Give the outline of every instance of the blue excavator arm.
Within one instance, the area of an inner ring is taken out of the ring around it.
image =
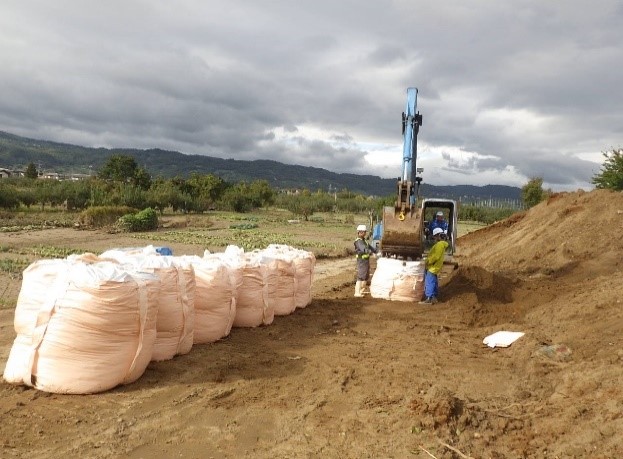
[[[419,132],[419,128],[422,124],[422,115],[417,112],[417,102],[418,88],[411,87],[407,89],[407,98],[405,110],[402,114],[403,156],[402,173],[400,181],[403,185],[403,190],[399,190],[399,199],[398,206],[402,208],[403,202],[408,209],[415,204],[419,193],[419,186],[421,179],[417,181],[417,136]]]
[[[383,209],[383,223],[380,229],[381,237],[380,247],[383,254],[414,259],[420,258],[423,252],[422,227],[422,213],[417,207],[421,177],[417,177],[417,137],[422,121],[422,117],[417,111],[417,88],[411,86],[407,91],[407,99],[405,110],[402,115],[403,152],[402,173],[397,182],[397,198],[394,206],[388,206]]]

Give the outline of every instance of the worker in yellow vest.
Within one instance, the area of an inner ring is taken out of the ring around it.
[[[438,275],[442,268],[445,256],[445,252],[449,244],[446,240],[447,236],[442,228],[438,227],[433,229],[432,234],[435,242],[429,251],[425,264],[424,293],[425,298],[419,304],[437,304],[439,293],[438,280]]]
[[[357,238],[354,242],[355,251],[357,262],[357,274],[354,297],[362,297],[369,292],[367,289],[367,283],[369,276],[370,266],[369,259],[371,255],[377,253],[377,249],[369,244],[366,239],[367,225],[357,225]]]

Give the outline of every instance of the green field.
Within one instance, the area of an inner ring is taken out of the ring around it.
[[[288,211],[276,209],[268,209],[245,214],[217,211],[199,215],[166,214],[160,217],[160,229],[152,232],[126,233],[125,235],[138,240],[137,245],[159,244],[188,244],[200,246],[213,252],[219,252],[229,245],[236,245],[248,251],[264,248],[270,244],[282,244],[314,252],[317,258],[329,258],[345,256],[352,254],[356,225],[363,223],[370,225],[368,215],[325,213],[314,214],[308,221],[296,218]],[[63,222],[59,226],[67,228],[72,220],[77,219],[77,214],[52,212],[30,213],[25,217],[16,215],[0,218],[0,232],[35,231],[56,226],[52,222]],[[0,265],[0,271],[14,271],[19,264],[16,260],[10,259],[11,255],[30,255],[28,259],[62,257],[76,252],[77,248],[65,248],[51,244],[47,246],[30,247],[27,254],[23,248],[17,250],[10,247],[1,247],[5,255],[5,265]],[[475,222],[459,222],[458,229],[459,237],[487,225]],[[83,251],[89,251],[90,247],[79,247]]]

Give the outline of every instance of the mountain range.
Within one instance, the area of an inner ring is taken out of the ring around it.
[[[347,190],[368,195],[387,196],[396,193],[397,179],[386,179],[376,176],[332,172],[321,168],[286,164],[270,160],[239,160],[187,154],[159,149],[94,148],[27,138],[0,131],[0,168],[23,170],[32,161],[40,172],[55,172],[61,174],[95,174],[107,161],[111,155],[118,154],[131,156],[154,177],[188,177],[192,173],[216,175],[229,182],[267,180],[272,187],[284,189],[303,189],[333,191]],[[482,199],[521,200],[521,188],[499,185],[474,186],[467,185],[437,186],[423,183],[419,193],[426,197],[441,197],[460,200]]]

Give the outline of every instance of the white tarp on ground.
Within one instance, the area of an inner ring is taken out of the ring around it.
[[[101,392],[122,384],[134,382],[142,375],[151,359],[155,340],[160,284],[158,277],[147,273],[129,272],[117,263],[99,260],[93,253],[70,259],[39,260],[25,269],[16,308],[14,325],[17,336],[12,347],[3,377],[10,383],[28,385],[47,392],[81,394]]]
[[[492,348],[499,347],[508,347],[517,340],[526,334],[522,332],[503,331],[499,331],[484,338],[483,343],[484,344]]]

